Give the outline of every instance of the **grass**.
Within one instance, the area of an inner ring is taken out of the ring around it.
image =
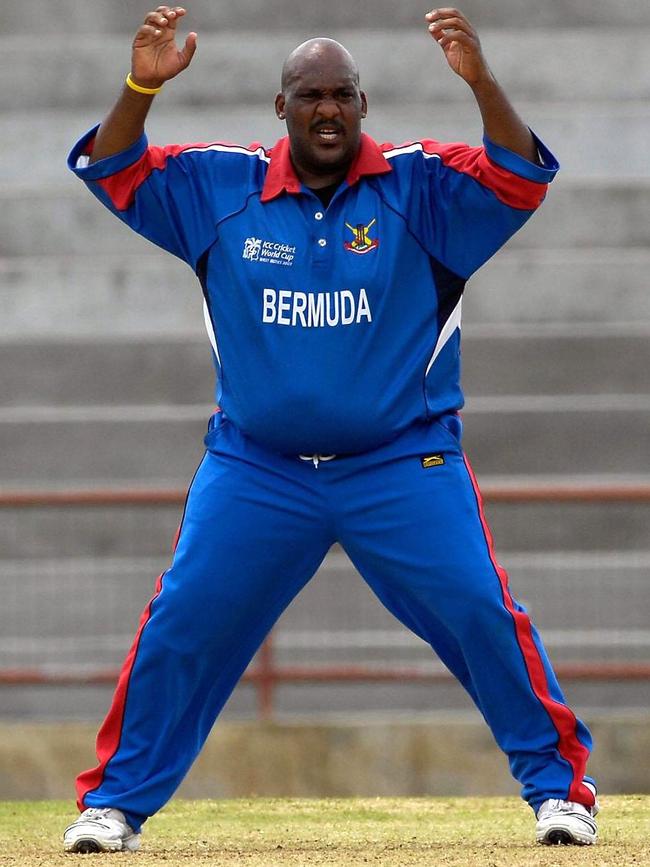
[[[61,850],[61,832],[75,814],[70,802],[0,802],[0,866],[5,867],[51,867],[99,861],[113,865],[126,859],[135,867],[190,865],[200,867],[317,867],[360,867],[366,865],[389,867],[458,867],[475,864],[484,867],[581,867],[639,867],[650,864],[650,796],[612,796],[603,798],[599,842],[596,847],[542,847],[533,842],[534,821],[531,811],[515,798],[400,798],[307,800],[273,799],[174,801],[147,823],[141,851],[135,855],[121,854],[98,856],[65,855]]]

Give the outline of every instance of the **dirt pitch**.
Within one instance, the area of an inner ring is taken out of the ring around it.
[[[112,865],[126,861],[134,867],[213,867],[361,867],[365,864],[386,867],[463,867],[470,864],[485,867],[582,867],[642,867],[650,864],[650,796],[602,797],[601,838],[596,847],[541,847],[532,842],[534,825],[531,811],[514,798],[399,798],[310,800],[258,799],[223,801],[175,801],[147,823],[141,851],[134,855],[64,855],[60,848],[61,830],[75,815],[69,802],[0,802],[0,866],[9,867],[56,867],[99,862]]]

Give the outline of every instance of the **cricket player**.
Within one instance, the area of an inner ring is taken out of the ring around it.
[[[76,143],[68,165],[107,208],[141,235],[187,262],[199,279],[217,377],[217,411],[209,421],[205,453],[191,484],[172,566],[160,577],[122,671],[111,707],[97,738],[98,764],[76,780],[81,817],[65,830],[64,849],[77,853],[138,849],[142,824],[172,796],[200,750],[220,710],[274,622],[316,571],[331,545],[339,543],[382,603],[435,651],[472,697],[497,741],[537,818],[536,839],[542,843],[592,844],[596,839],[594,781],[585,774],[591,736],[564,700],[539,636],[509,588],[507,575],[495,557],[478,487],[461,445],[459,357],[461,301],[467,279],[533,215],[559,167],[553,155],[519,118],[485,62],[477,32],[457,8],[434,9],[425,16],[429,35],[473,93],[485,127],[482,147],[423,140],[400,145],[378,144],[360,130],[369,106],[355,61],[345,48],[329,38],[313,38],[294,49],[284,64],[274,111],[288,133],[271,148],[215,143],[149,146],[143,124],[157,92],[191,63],[198,41],[192,32],[179,49],[174,38],[184,8],[161,6],[147,14],[133,41],[132,64],[120,97],[104,121]]]

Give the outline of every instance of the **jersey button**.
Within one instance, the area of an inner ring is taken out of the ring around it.
[[[323,238],[322,238],[318,240],[318,243],[320,247],[325,247],[327,244],[327,240]]]
[[[323,212],[319,211],[314,214],[314,218],[318,221],[322,220],[324,216]]]

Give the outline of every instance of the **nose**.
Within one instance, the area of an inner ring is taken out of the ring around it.
[[[326,119],[333,118],[341,114],[340,106],[337,101],[331,97],[323,97],[318,104],[317,109],[318,115]]]

